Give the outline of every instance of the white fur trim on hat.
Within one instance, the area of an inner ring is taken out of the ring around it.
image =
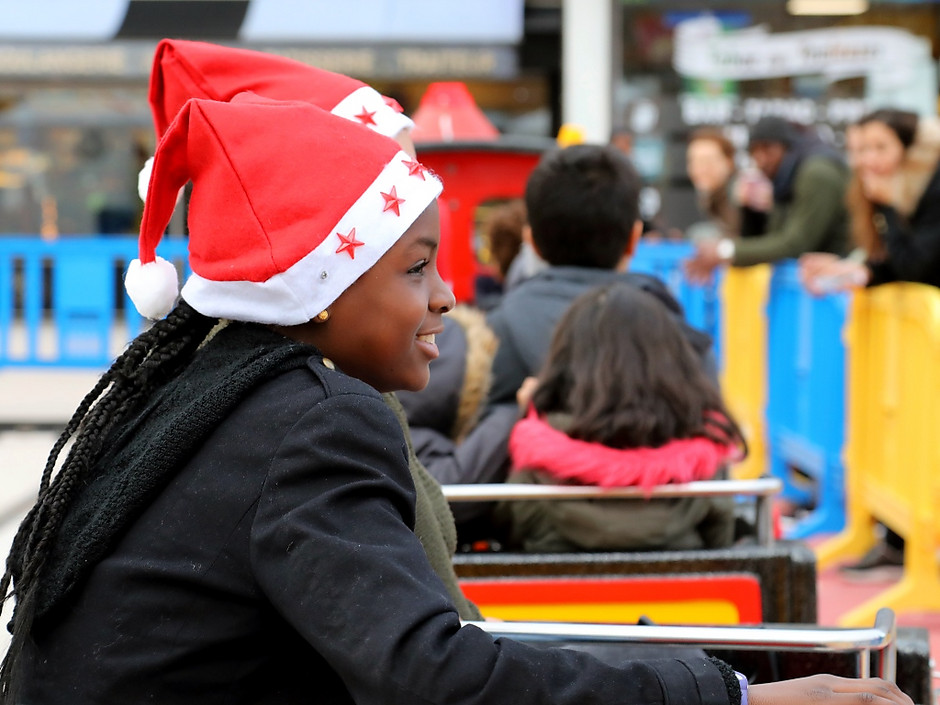
[[[126,291],[140,314],[149,319],[154,320],[162,319],[171,311],[179,294],[177,270],[173,264],[158,256],[153,262],[142,264],[140,260],[135,258],[130,264],[125,279]]]
[[[152,156],[146,160],[138,175],[138,194],[141,201],[146,203],[146,198],[152,171],[154,157]]]
[[[286,325],[294,325],[307,322],[332,303],[355,281],[374,265],[436,198],[442,192],[442,183],[427,171],[420,176],[411,174],[408,165],[414,161],[403,151],[399,151],[317,247],[290,267],[262,282],[210,280],[193,273],[182,288],[182,296],[194,309],[207,316],[245,321]],[[353,228],[364,245],[355,249],[355,258],[337,250],[342,243],[338,234],[348,235]],[[401,199],[400,216],[383,209],[383,192],[389,193],[393,186]]]
[[[364,125],[383,135],[394,138],[401,130],[413,127],[414,123],[411,119],[388,105],[385,98],[376,90],[368,86],[362,86],[348,95],[331,110],[333,114]]]
[[[141,201],[145,204],[153,167],[154,157],[150,156],[145,162],[138,175],[138,194]],[[181,199],[184,189],[181,188],[177,195],[177,200]]]

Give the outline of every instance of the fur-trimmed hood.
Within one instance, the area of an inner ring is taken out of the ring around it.
[[[940,118],[923,116],[918,119],[918,123],[914,141],[907,149],[900,171],[895,175],[890,205],[900,214],[907,218],[913,214],[925,192],[927,186],[940,164]]]
[[[480,310],[466,306],[457,306],[448,314],[462,326],[467,341],[465,371],[457,412],[451,435],[459,443],[473,427],[482,410],[489,392],[491,379],[491,367],[498,345],[498,339],[486,323],[485,314]]]

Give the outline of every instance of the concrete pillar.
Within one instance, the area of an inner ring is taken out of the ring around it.
[[[586,142],[606,143],[610,137],[612,115],[614,30],[612,26],[614,15],[613,0],[562,0],[562,122],[578,125],[583,131]]]

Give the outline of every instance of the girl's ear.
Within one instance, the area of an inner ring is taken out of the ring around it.
[[[531,226],[527,222],[522,226],[521,233],[521,238],[523,242],[533,247],[534,245]]]
[[[631,257],[634,253],[642,235],[643,227],[643,220],[637,219],[634,223],[630,238],[627,248],[624,254]]]
[[[527,244],[535,253],[538,257],[544,259],[536,244],[533,239],[531,226],[527,223],[522,227],[521,236],[523,243]]]
[[[630,260],[634,254],[638,244],[642,235],[643,227],[642,221],[638,219],[634,223],[629,240],[625,248],[620,261],[617,267],[617,271],[626,271],[629,265]]]

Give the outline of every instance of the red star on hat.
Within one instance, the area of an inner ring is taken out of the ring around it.
[[[347,252],[351,259],[355,259],[355,248],[364,245],[365,243],[356,239],[356,231],[353,227],[347,236],[340,233],[336,233],[341,242],[335,253]]]
[[[364,125],[368,125],[375,126],[376,122],[374,118],[375,111],[368,111],[363,105],[362,112],[354,116]]]
[[[400,216],[400,204],[404,203],[405,199],[397,197],[396,187],[393,185],[389,193],[380,192],[382,196],[385,200],[385,204],[383,208],[383,212],[390,210],[393,210],[396,216]]]
[[[415,160],[403,160],[403,164],[407,167],[411,176],[418,176],[424,181],[424,175],[428,169],[427,167]]]

